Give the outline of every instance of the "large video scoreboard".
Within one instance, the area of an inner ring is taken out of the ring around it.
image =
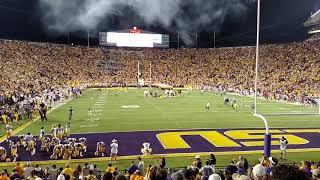
[[[157,34],[146,32],[141,32],[143,31],[136,29],[138,28],[134,28],[134,29],[126,31],[112,32],[100,32],[99,35],[99,45],[102,46],[124,47],[139,47],[158,48],[169,48],[169,35],[165,34]]]

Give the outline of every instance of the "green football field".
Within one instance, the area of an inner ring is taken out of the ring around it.
[[[179,96],[168,98],[145,98],[143,92],[145,90],[131,89],[127,91],[118,91],[107,89],[100,91],[96,89],[89,89],[80,96],[66,103],[48,114],[48,121],[43,122],[37,121],[21,131],[17,134],[25,134],[29,132],[34,135],[38,135],[42,126],[45,128],[45,133],[50,133],[52,124],[60,124],[64,126],[68,123],[68,114],[71,106],[74,111],[71,123],[71,133],[116,132],[124,132],[150,130],[197,129],[209,129],[264,128],[264,123],[259,119],[253,116],[250,106],[253,102],[253,98],[236,96],[227,93],[228,99],[236,99],[238,106],[238,112],[233,111],[230,106],[225,106],[223,102],[224,97],[217,93],[206,93],[202,94],[198,91],[183,91]],[[264,100],[258,100],[257,108],[259,113],[265,115],[271,128],[320,128],[319,122],[320,118],[317,107],[308,107]],[[289,163],[305,160],[318,160],[319,152],[297,152],[288,154]],[[193,159],[192,157],[182,157],[178,158],[171,157],[167,158],[168,167],[182,167],[190,165]],[[231,159],[237,158],[238,155],[232,155],[218,155],[218,165],[223,166],[227,165]],[[119,160],[116,165],[120,169],[124,169],[130,165],[130,161],[126,160]],[[252,164],[258,162],[259,154],[245,155]],[[106,167],[107,162],[103,161],[92,161],[102,169]],[[204,109],[207,101],[212,105],[208,112]],[[147,163],[155,164],[157,159],[146,159]],[[92,114],[90,118],[88,115],[88,111],[90,107]],[[51,164],[54,162],[39,162],[42,164]],[[158,89],[158,94],[164,94],[164,92]],[[5,166],[10,169],[13,164]],[[278,153],[271,156],[279,157]],[[70,161],[71,165],[77,162]],[[204,162],[206,157],[202,157]],[[59,163],[64,163],[67,161],[62,161]]]
[[[78,98],[74,99],[50,113],[49,113],[47,122],[42,122],[38,121],[19,133],[22,134],[30,132],[35,135],[38,135],[41,127],[44,126],[46,133],[49,133],[53,123],[65,126],[68,121],[68,113],[71,106],[74,111],[71,123],[71,130],[73,133],[135,131],[142,130],[167,130],[171,129],[232,128],[264,128],[263,122],[259,119],[253,116],[250,106],[253,102],[253,98],[228,95],[229,99],[235,98],[238,105],[238,112],[233,111],[230,106],[225,106],[223,102],[224,97],[217,93],[206,93],[202,94],[197,91],[190,92],[182,91],[182,94],[175,97],[167,98],[145,98],[143,94],[144,90],[130,89],[126,92],[122,91],[117,92],[108,90],[97,91],[96,89],[89,89]],[[258,113],[265,115],[269,123],[269,127],[289,127],[293,128],[312,127],[312,128],[319,127],[320,116],[303,114],[316,114],[318,108],[295,105],[263,100],[259,100],[257,107]],[[205,110],[206,101],[209,101],[211,105],[209,112]],[[92,114],[90,119],[88,113],[90,107]],[[160,89],[158,93],[163,93]]]

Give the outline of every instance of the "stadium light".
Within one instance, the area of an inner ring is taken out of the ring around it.
[[[271,153],[271,134],[269,134],[269,129],[267,121],[265,117],[259,114],[257,114],[257,87],[258,77],[258,73],[259,51],[259,47],[260,29],[260,0],[258,0],[257,3],[257,28],[256,47],[256,53],[255,72],[255,84],[254,103],[254,116],[259,118],[264,122],[266,130],[264,141],[264,152],[265,156],[270,157]]]

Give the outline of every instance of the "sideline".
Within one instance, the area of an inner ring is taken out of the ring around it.
[[[12,136],[13,136],[26,128],[32,124],[38,121],[40,119],[39,117],[30,121],[28,121],[22,125],[18,127],[12,131]],[[69,98],[71,99],[68,99],[63,102],[59,103],[53,107],[51,109],[47,114],[48,114],[55,110],[63,105],[64,105],[73,99],[74,98]],[[0,138],[0,143],[4,142],[7,138],[7,136],[5,135],[1,137]]]

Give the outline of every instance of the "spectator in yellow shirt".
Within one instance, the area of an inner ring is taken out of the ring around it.
[[[68,166],[70,165],[68,164],[66,164],[64,169],[64,173],[70,175],[68,176],[72,177],[73,173],[74,170]],[[71,177],[71,179],[72,179],[72,178]]]

